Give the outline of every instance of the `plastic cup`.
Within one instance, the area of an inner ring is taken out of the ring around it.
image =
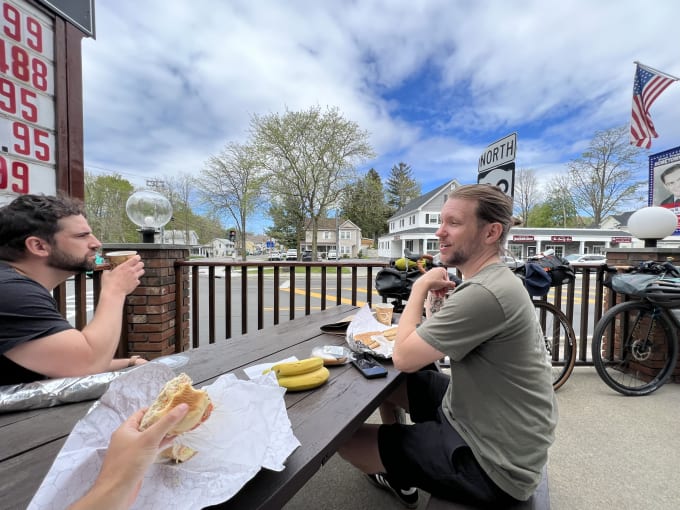
[[[122,263],[136,255],[137,255],[137,251],[129,250],[127,251],[121,251],[107,252],[106,256],[110,262],[111,268],[115,268],[118,265]]]
[[[373,308],[375,312],[376,320],[381,323],[388,326],[392,324],[392,319],[394,306],[390,303],[377,303],[379,304],[374,304]]]

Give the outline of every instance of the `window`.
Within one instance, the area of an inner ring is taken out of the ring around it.
[[[402,219],[400,219],[399,223],[399,227],[402,228],[405,226],[405,221],[402,217]]]
[[[405,242],[405,248],[411,251],[413,251],[413,247],[414,243],[413,240],[409,240]]]
[[[323,231],[323,235],[322,236],[323,240],[328,240],[332,239],[331,232],[329,231]]]
[[[431,240],[427,240],[426,249],[427,252],[438,251],[439,249],[439,240],[437,239],[433,240],[429,239]]]
[[[352,234],[351,231],[347,230],[341,230],[340,233],[340,239],[345,240],[349,240],[352,238]]]
[[[441,223],[440,214],[429,213],[425,215],[426,223],[429,224],[439,224]]]

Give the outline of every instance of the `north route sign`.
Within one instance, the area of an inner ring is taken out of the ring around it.
[[[515,159],[517,147],[517,134],[513,133],[495,142],[488,146],[479,158],[478,169],[478,183],[484,183],[497,186],[502,189],[504,193],[512,197],[514,193],[514,189]]]

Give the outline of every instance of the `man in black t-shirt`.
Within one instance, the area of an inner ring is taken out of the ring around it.
[[[72,275],[93,269],[96,253],[102,246],[90,229],[81,203],[67,197],[54,197],[38,195],[22,195],[0,209],[0,322],[0,385],[16,384],[40,379],[87,375],[144,363],[141,358],[113,359],[121,334],[122,313],[126,296],[137,287],[144,272],[144,265],[138,255],[102,275],[102,287],[99,302],[92,321],[80,331],[74,328],[59,313],[51,291]]]

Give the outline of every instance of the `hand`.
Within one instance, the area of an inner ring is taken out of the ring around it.
[[[103,271],[102,276],[102,286],[112,287],[124,293],[124,295],[128,295],[136,289],[140,282],[141,277],[144,275],[144,263],[139,255],[135,255],[129,259],[109,271]]]
[[[172,443],[174,436],[168,436],[168,432],[187,414],[189,408],[187,404],[180,404],[164,417],[140,433],[139,426],[146,409],[138,410],[114,431],[100,473],[91,490],[80,500],[72,506],[70,510],[80,510],[92,508],[121,509],[129,508],[136,498],[146,471],[154,461],[159,451]]]
[[[448,292],[456,287],[456,283],[449,280],[447,269],[442,267],[438,267],[430,270],[420,277],[414,284],[422,288],[423,287],[437,297],[444,297]]]

